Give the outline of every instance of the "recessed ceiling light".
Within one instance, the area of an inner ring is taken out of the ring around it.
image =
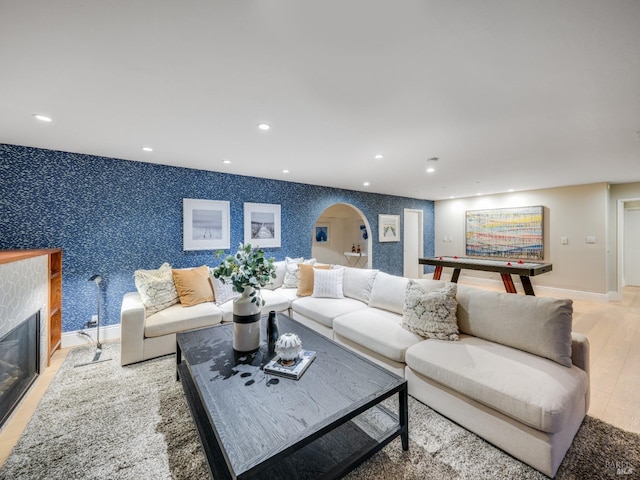
[[[270,129],[271,127],[269,124],[265,123],[258,123],[257,125],[260,130],[266,131]]]
[[[227,159],[223,159],[222,162],[224,164],[231,164],[231,160]]]
[[[142,149],[142,150],[146,152],[152,152],[153,150],[153,148],[146,146],[140,148]]]
[[[282,173],[287,174],[289,173],[289,170],[288,169],[284,169],[283,168]]]
[[[452,195],[453,196],[448,197],[451,199],[454,199],[456,197]]]
[[[432,157],[427,160],[427,167],[426,169],[427,173],[431,173],[435,172],[435,168],[438,161],[438,157]]]
[[[370,186],[370,182],[366,181],[364,183],[363,181],[363,186]]]
[[[44,122],[52,122],[52,118],[48,116],[40,114],[33,114],[33,118],[34,117],[38,120]]]
[[[483,194],[479,192],[475,195],[480,196]]]
[[[383,154],[376,154],[375,156],[374,154],[374,158],[378,160],[385,158]]]
[[[507,191],[509,192],[514,192],[514,189],[512,188]]]

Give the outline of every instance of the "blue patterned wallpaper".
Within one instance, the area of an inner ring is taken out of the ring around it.
[[[243,202],[281,204],[282,220],[282,247],[265,250],[278,261],[286,256],[311,256],[310,234],[317,218],[326,208],[336,203],[348,203],[360,209],[371,224],[373,267],[389,273],[401,275],[403,268],[402,242],[378,243],[378,214],[403,214],[403,208],[421,209],[424,213],[424,255],[434,255],[434,204],[429,201],[183,168],[11,145],[0,144],[0,249],[61,247],[63,251],[63,332],[80,330],[96,311],[96,285],[87,279],[97,272],[103,276],[101,319],[103,325],[118,324],[123,293],[134,290],[133,270],[158,268],[165,260],[175,267],[184,267],[217,264],[211,251],[182,251],[182,199],[186,198],[229,200],[231,207],[231,246],[233,250],[243,239]]]

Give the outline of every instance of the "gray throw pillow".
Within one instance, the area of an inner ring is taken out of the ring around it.
[[[459,340],[456,314],[457,306],[456,293],[457,289],[455,283],[450,283],[443,287],[432,291],[425,291],[422,286],[412,280],[407,283],[402,323],[404,328],[423,337],[444,340]]]

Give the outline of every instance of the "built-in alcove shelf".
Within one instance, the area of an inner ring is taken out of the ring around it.
[[[55,351],[61,348],[62,326],[62,249],[57,248],[53,249],[15,250],[4,250],[0,251],[0,264],[16,262],[35,257],[46,255],[48,258],[48,287],[47,304],[48,308],[47,337],[47,366],[49,365],[51,357]]]

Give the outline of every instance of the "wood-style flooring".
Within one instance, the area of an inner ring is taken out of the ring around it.
[[[574,301],[573,330],[586,335],[590,342],[591,394],[590,415],[628,431],[640,433],[640,287],[624,287],[623,292],[623,300],[619,302],[599,303],[580,301]],[[51,365],[43,372],[21,404],[0,432],[0,466],[5,460],[21,434],[47,388],[67,355],[68,350],[64,349],[56,352],[52,358]]]

